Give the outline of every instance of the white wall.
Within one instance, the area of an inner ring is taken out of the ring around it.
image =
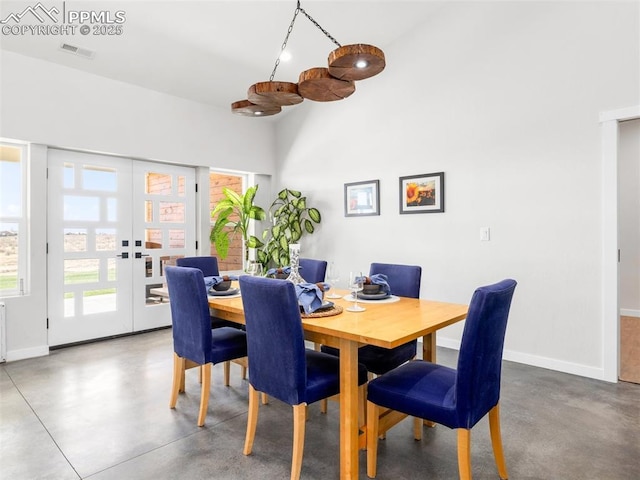
[[[3,299],[7,306],[7,361],[48,353],[46,323],[46,146],[52,146],[121,155],[136,158],[196,166],[232,169],[273,175],[275,166],[275,131],[272,123],[252,122],[231,115],[229,111],[152,91],[6,51],[0,51],[0,137],[34,143],[30,174],[30,203],[31,225],[30,275],[32,288],[28,296]],[[200,237],[203,242],[208,238],[204,224]],[[201,169],[199,178],[206,178]]]
[[[6,51],[0,50],[0,62],[2,66],[0,89],[0,135],[6,138],[13,138],[46,145],[93,151],[172,163],[251,171],[266,174],[273,174],[275,166],[274,147],[274,128],[272,123],[248,122],[246,118],[234,116],[227,110],[179,98]]]
[[[620,123],[619,168],[619,244],[621,253],[619,269],[620,287],[619,291],[620,307],[622,314],[640,317],[640,119]]]
[[[509,277],[518,280],[505,346],[505,358],[603,379],[601,277],[600,112],[639,104],[639,2],[492,3],[457,3],[444,7],[420,28],[385,49],[387,68],[381,75],[357,83],[355,95],[339,103],[321,104],[303,103],[278,125],[278,185],[303,190],[324,215],[319,232],[303,241],[305,255],[336,261],[346,271],[367,268],[372,260],[423,265],[422,297],[467,303],[475,287]],[[446,213],[399,216],[398,176],[445,171]],[[380,178],[381,216],[349,219],[343,216],[343,183]],[[462,324],[446,328],[438,337],[441,345],[458,346]],[[479,242],[479,228],[491,227],[491,242]]]

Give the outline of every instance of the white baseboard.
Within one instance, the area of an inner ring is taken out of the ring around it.
[[[6,361],[9,362],[49,355],[49,347],[46,345],[43,346],[36,347],[25,349],[7,351],[6,357]]]
[[[623,316],[636,317],[640,318],[640,310],[630,309],[620,309],[620,315]]]
[[[551,358],[538,356],[515,351],[504,350],[503,355],[504,360],[525,364],[531,366],[548,369],[565,373],[601,380],[605,380],[604,372],[604,368],[593,367],[555,359]],[[437,345],[442,347],[456,350],[460,350],[460,341],[446,338],[437,337]]]
[[[588,366],[541,356],[527,354],[525,353],[505,350],[503,354],[504,360],[511,361],[537,367],[585,377],[601,380],[605,380],[604,369],[602,368]]]

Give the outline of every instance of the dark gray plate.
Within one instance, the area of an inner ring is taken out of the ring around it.
[[[211,296],[228,296],[237,294],[240,290],[237,288],[231,288],[225,291],[217,291],[212,288],[211,288],[208,293]]]
[[[358,292],[358,297],[359,299],[368,300],[379,300],[390,297],[390,294],[385,292],[381,292],[374,294],[366,294],[362,292]]]

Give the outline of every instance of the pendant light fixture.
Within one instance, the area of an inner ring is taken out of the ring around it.
[[[306,98],[313,101],[326,102],[344,99],[355,92],[355,81],[366,79],[379,73],[385,68],[385,56],[381,49],[371,45],[364,44],[342,45],[313,19],[300,5],[298,0],[294,14],[269,80],[250,85],[247,94],[248,99],[231,103],[232,112],[240,115],[257,117],[277,114],[281,111],[281,107],[295,105],[302,102]],[[301,13],[328,37],[338,47],[328,55],[328,67],[318,67],[301,72],[297,83],[274,81],[275,74],[299,13]]]

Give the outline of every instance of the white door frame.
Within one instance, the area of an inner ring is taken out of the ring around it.
[[[627,108],[604,112],[600,116],[601,129],[602,189],[602,326],[603,381],[618,382],[619,366],[619,304],[618,291],[619,287],[618,266],[618,150],[619,122],[640,118],[640,105]]]

